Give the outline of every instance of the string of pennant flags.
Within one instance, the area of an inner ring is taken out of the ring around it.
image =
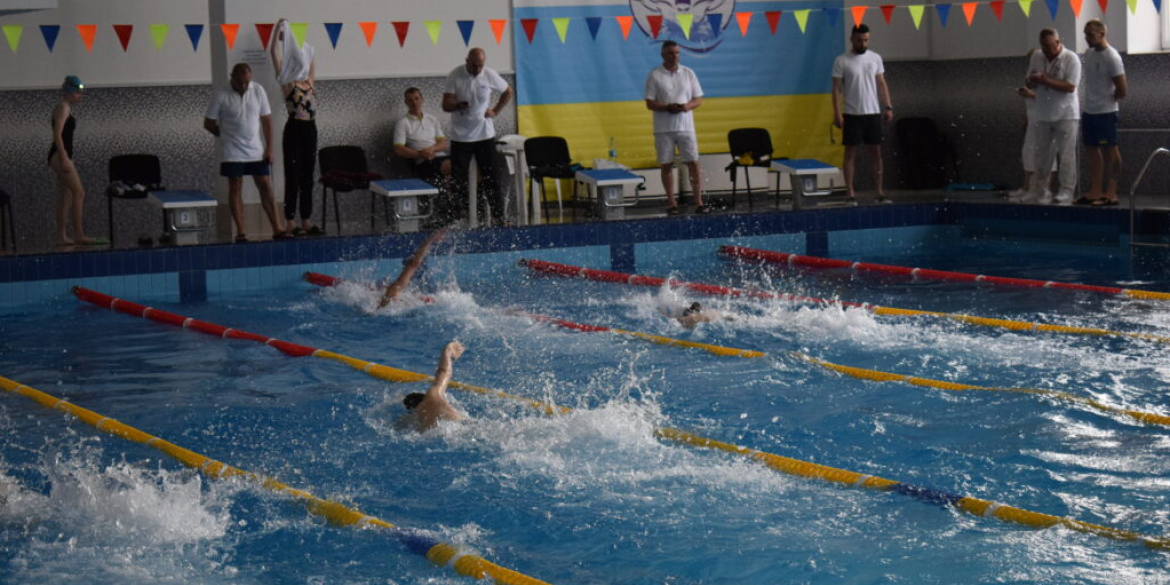
[[[575,20],[584,20],[589,33],[594,41],[603,24],[611,18],[620,29],[623,40],[628,41],[634,20],[633,16],[607,17],[553,17],[542,20],[550,20],[562,44],[566,42],[571,22]],[[946,28],[952,7],[960,6],[968,26],[972,25],[976,12],[981,5],[987,5],[998,20],[1002,20],[1004,7],[1009,0],[991,0],[933,4],[941,24]],[[734,17],[738,30],[745,38],[755,14],[763,14],[772,35],[776,34],[783,10],[761,12],[735,12]],[[845,8],[829,8],[789,10],[804,35],[811,12],[822,12],[831,26],[836,26]],[[929,5],[906,5],[882,4],[877,6],[886,24],[891,24],[896,8],[906,8],[917,30]],[[17,53],[26,27],[17,23],[0,25],[12,53]],[[151,24],[147,27],[156,50],[162,50],[172,29],[170,24]],[[90,53],[100,29],[97,24],[75,24],[74,28]],[[53,52],[62,28],[56,24],[37,24],[48,51]],[[210,25],[218,28],[228,49],[233,49],[242,25],[238,23]],[[136,27],[130,24],[113,24],[112,28],[124,52],[128,50]],[[183,24],[193,51],[197,51],[208,24]],[[372,46],[379,29],[384,23],[365,21],[357,23],[368,47]],[[420,21],[433,45],[437,45],[441,36],[443,20]],[[322,23],[333,49],[337,48],[345,22]],[[520,18],[520,23],[528,43],[532,43],[542,18]],[[695,24],[693,13],[677,13],[672,17],[687,38]],[[388,23],[393,29],[400,47],[404,47],[412,22],[396,21]],[[488,19],[488,23],[497,45],[501,44],[509,19]],[[267,49],[275,23],[254,23],[254,27],[263,47]],[[456,20],[456,24],[465,45],[469,46],[476,20]],[[646,18],[650,29],[647,35],[657,40],[664,21],[664,15],[651,15]],[[297,44],[304,45],[310,23],[289,23]],[[855,25],[864,22],[865,14],[876,6],[856,5],[848,8]],[[723,15],[711,13],[704,17],[713,30],[721,30]],[[1043,0],[1055,21],[1062,0]],[[1029,17],[1033,0],[1010,0],[1018,5],[1025,17]],[[1084,0],[1067,0],[1075,15],[1079,17]],[[1126,0],[1130,12],[1135,14],[1139,0]],[[1106,11],[1109,0],[1097,0],[1102,12]],[[1162,0],[1151,0],[1160,14]]]

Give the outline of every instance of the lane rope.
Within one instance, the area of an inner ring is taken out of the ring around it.
[[[777,455],[707,438],[682,430],[670,428],[659,428],[654,431],[658,437],[697,447],[716,450],[753,459],[779,472],[800,477],[819,479],[845,485],[898,493],[934,505],[949,506],[976,516],[994,517],[1006,522],[1041,528],[1060,526],[1075,531],[1121,541],[1140,542],[1146,547],[1161,550],[1170,550],[1170,539],[1163,537],[1149,537],[1133,531],[1113,528],[1009,506],[1005,504],[964,496]],[[394,368],[327,351],[281,341],[269,344],[291,357],[313,356],[337,361],[382,380],[393,382],[421,382],[434,379],[427,375]],[[547,414],[568,414],[572,409],[498,391],[451,381],[450,387],[522,402]],[[130,315],[142,316],[120,308],[124,304],[132,304],[98,292],[74,286],[73,293],[81,300]],[[149,319],[168,324],[182,323],[184,317],[155,309],[151,311]],[[257,340],[260,336],[236,330],[241,339]],[[155,318],[156,313],[167,317]],[[300,348],[311,350],[305,354]]]
[[[968,273],[859,262],[802,255],[737,246],[724,245],[717,250],[720,257],[796,266],[800,266],[824,269],[845,268],[860,272],[868,272],[909,276],[916,279],[925,279],[955,282],[982,282],[998,285],[1031,288],[1049,288],[1127,296],[1134,298],[1152,300],[1170,300],[1170,293],[1107,286],[982,275]]]

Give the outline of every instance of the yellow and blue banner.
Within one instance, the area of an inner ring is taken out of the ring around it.
[[[611,0],[515,0],[513,17],[524,26],[513,27],[517,77],[518,123],[520,133],[529,136],[557,135],[567,138],[574,158],[583,161],[605,157],[613,144],[619,161],[635,168],[655,166],[651,113],[644,107],[644,83],[650,71],[661,64],[660,47],[665,40],[677,41],[682,49],[682,64],[695,70],[704,91],[703,104],[694,114],[701,153],[728,152],[727,131],[742,127],[764,127],[771,133],[776,156],[814,158],[837,164],[842,159],[841,148],[829,139],[833,112],[830,100],[832,60],[844,50],[843,19],[834,18],[842,9],[841,1],[637,0],[616,3]]]

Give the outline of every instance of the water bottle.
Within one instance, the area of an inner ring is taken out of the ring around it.
[[[609,139],[609,144],[608,157],[610,161],[615,161],[617,156],[616,143],[616,138],[611,136]]]

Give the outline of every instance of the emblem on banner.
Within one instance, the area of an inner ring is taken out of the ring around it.
[[[646,35],[659,41],[672,40],[688,51],[696,53],[703,53],[713,50],[722,42],[722,33],[732,21],[735,13],[736,0],[630,0],[630,8],[636,22]],[[683,28],[689,26],[689,31]]]

